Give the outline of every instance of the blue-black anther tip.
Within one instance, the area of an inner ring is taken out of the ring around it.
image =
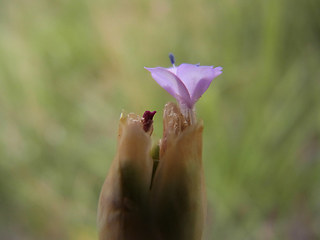
[[[175,58],[173,54],[171,53],[170,52],[169,56],[171,63],[171,64],[175,64]]]

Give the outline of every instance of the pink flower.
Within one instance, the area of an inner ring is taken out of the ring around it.
[[[151,74],[155,81],[178,101],[181,106],[185,106],[191,110],[194,106],[194,105],[203,94],[207,90],[211,83],[213,79],[220,75],[222,72],[222,67],[205,66],[183,63],[179,66],[175,66],[174,56],[171,53],[169,56],[173,67],[169,68],[158,67],[154,68],[144,68],[151,72]]]

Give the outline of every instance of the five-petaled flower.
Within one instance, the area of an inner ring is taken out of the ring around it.
[[[170,68],[157,67],[155,68],[144,68],[151,72],[151,74],[155,81],[178,101],[181,107],[186,107],[192,109],[194,105],[203,94],[207,90],[211,83],[213,79],[220,75],[222,72],[222,67],[205,66],[183,63],[179,66],[176,67],[174,63],[175,63],[174,57],[171,53],[169,56],[173,66]]]

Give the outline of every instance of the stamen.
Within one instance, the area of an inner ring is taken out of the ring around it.
[[[172,65],[175,65],[175,58],[173,54],[171,53],[169,54],[169,58],[170,60]]]

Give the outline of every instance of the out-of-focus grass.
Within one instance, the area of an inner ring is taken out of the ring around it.
[[[108,1],[94,0],[46,1],[34,0],[30,1],[1,1],[0,10],[0,239],[96,239],[95,217],[99,191],[115,151],[118,117],[122,109],[143,114],[144,110],[159,110],[155,123],[155,139],[161,136],[161,110],[164,104],[172,98],[153,81],[143,66],[168,66],[167,53],[174,52],[179,63],[184,62],[221,65],[225,71],[197,104],[198,116],[204,120],[204,162],[209,203],[208,239],[320,239],[320,67],[320,3],[314,0],[226,1],[219,0],[181,1]]]

